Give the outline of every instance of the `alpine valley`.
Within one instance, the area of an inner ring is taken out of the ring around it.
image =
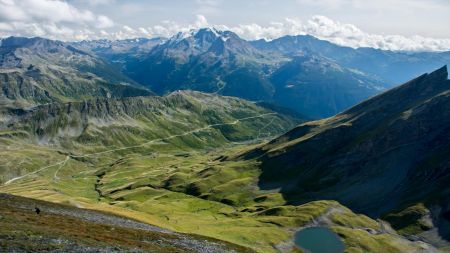
[[[450,252],[450,85],[446,64],[450,63],[450,52],[410,52],[344,47],[308,35],[286,36],[273,40],[246,41],[231,31],[221,31],[214,28],[202,28],[179,33],[169,38],[151,38],[65,42],[42,38],[8,37],[0,40],[0,252],[310,252],[299,243],[300,232],[319,227],[334,235],[343,248],[328,252],[418,252]],[[328,239],[323,235],[316,235],[319,243]]]

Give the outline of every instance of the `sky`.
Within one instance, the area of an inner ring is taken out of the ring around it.
[[[309,34],[341,45],[353,47],[371,47],[392,50],[431,51],[441,51],[450,50],[450,0],[275,0],[0,0],[0,37],[13,36],[37,36],[66,41],[74,41],[94,39],[121,39],[143,37],[169,37],[180,31],[186,31],[203,27],[213,27],[223,30],[231,30],[246,39],[272,39],[287,35]]]

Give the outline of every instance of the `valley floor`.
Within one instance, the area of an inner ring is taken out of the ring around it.
[[[77,155],[58,150],[40,147],[7,138],[2,140],[2,163],[18,168],[33,167],[39,169],[23,175],[0,186],[1,192],[59,203],[86,209],[105,211],[174,231],[205,236],[225,241],[261,252],[290,252],[299,250],[294,245],[293,236],[301,227],[318,226],[328,226],[344,240],[348,252],[358,252],[362,249],[367,252],[432,252],[433,248],[429,245],[421,242],[411,242],[396,234],[396,232],[365,216],[355,214],[335,201],[317,201],[298,206],[288,205],[278,191],[264,191],[257,187],[259,172],[257,162],[229,161],[223,159],[258,144],[246,144],[233,143],[217,149],[201,150],[185,150],[174,148],[168,148],[165,142],[156,142],[152,145],[133,149],[119,149],[108,152],[98,152],[93,155]]]

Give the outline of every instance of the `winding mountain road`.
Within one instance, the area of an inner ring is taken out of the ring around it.
[[[158,142],[172,139],[188,135],[216,127],[220,126],[229,125],[235,125],[242,121],[269,116],[270,115],[278,115],[274,112],[272,113],[267,113],[254,116],[251,116],[238,119],[232,122],[212,124],[199,128],[192,130],[179,134],[172,135],[167,137],[155,139],[149,141],[141,144],[112,149],[107,150],[88,154],[78,155],[69,155],[63,160],[50,165],[45,166],[37,170],[23,175],[18,177],[13,178],[5,182],[3,185],[8,185],[16,181],[27,177],[31,175],[36,174],[42,171],[59,165],[60,167],[55,171],[54,175],[53,180],[58,180],[57,175],[67,162],[71,158],[82,158],[96,156],[123,150],[125,150],[142,147],[148,145]]]

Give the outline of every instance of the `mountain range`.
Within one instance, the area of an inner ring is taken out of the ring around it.
[[[206,92],[240,97],[256,101],[264,101],[292,109],[308,117],[321,117],[330,116],[351,105],[377,93],[384,88],[383,83],[359,72],[344,68],[323,57],[308,54],[294,59],[279,52],[262,51],[255,47],[232,32],[206,28],[187,32],[182,32],[167,40],[163,40],[147,54],[139,54],[133,59],[128,58],[123,67],[123,73],[159,94],[163,94],[180,89],[191,89]],[[346,81],[341,84],[330,83],[328,78],[334,78],[334,75],[346,77]]]
[[[104,60],[80,50],[66,43],[39,38],[28,38],[10,37],[1,41],[0,50],[0,84],[1,90],[0,103],[16,108],[28,107],[51,102],[64,102],[97,97],[121,97],[154,94],[148,90],[134,82]]]
[[[170,38],[132,39],[117,41],[102,40],[66,43],[38,38],[11,38],[3,39],[0,47],[2,53],[3,97],[28,97],[41,102],[58,101],[70,101],[71,97],[79,97],[83,95],[72,83],[82,83],[90,92],[90,97],[120,97],[122,92],[128,96],[147,95],[151,92],[162,95],[178,90],[187,89],[238,97],[255,101],[261,101],[288,108],[309,118],[322,118],[331,116],[364,100],[424,72],[429,71],[450,62],[450,52],[428,53],[395,52],[364,48],[355,49],[336,45],[307,35],[287,36],[270,41],[246,41],[231,31],[220,31],[213,28],[203,28],[179,33]],[[11,87],[19,84],[28,87],[20,94]],[[65,77],[64,84],[58,83],[55,78]],[[23,76],[25,81],[18,80],[17,74]],[[41,90],[41,86],[51,93],[46,94]]]
[[[347,252],[402,252],[433,253],[448,252],[450,248],[450,82],[446,65],[450,58],[449,52],[395,52],[364,48],[357,49],[339,46],[310,36],[287,36],[270,41],[248,41],[229,31],[204,28],[179,33],[170,38],[62,42],[41,38],[12,37],[0,40],[0,224],[6,231],[0,229],[0,251],[71,251],[144,252],[154,249],[165,252],[298,252],[304,249],[296,240],[298,231],[305,231],[312,227],[325,229],[339,240]]]
[[[340,46],[324,40],[321,40],[309,35],[300,35],[296,36],[286,36],[269,41],[263,40],[252,41],[251,43],[257,48],[266,51],[274,51],[282,53],[286,55],[300,55],[308,53],[319,55],[332,60],[344,67],[357,70],[372,76],[379,78],[390,88],[403,83],[414,78],[422,73],[428,72],[450,63],[450,52],[412,52],[392,51],[369,48],[353,48]]]
[[[270,41],[246,41],[231,31],[222,31],[212,28],[203,28],[186,32],[181,32],[170,38],[140,39],[106,43],[102,41],[81,42],[75,44],[100,55],[121,66],[124,74],[158,94],[163,94],[180,89],[191,89],[206,92],[240,97],[256,101],[261,100],[292,109],[311,118],[322,118],[331,116],[367,98],[408,80],[420,74],[434,69],[450,62],[450,53],[425,53],[395,52],[364,48],[355,49],[336,45],[307,35],[287,36]],[[342,80],[341,84],[329,80]]]

